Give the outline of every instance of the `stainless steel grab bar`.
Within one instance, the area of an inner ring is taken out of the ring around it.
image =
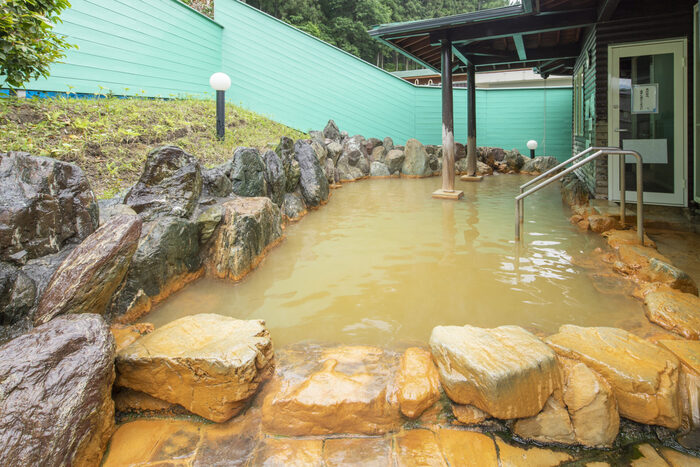
[[[537,178],[521,187],[521,192],[515,199],[516,222],[515,231],[516,240],[520,240],[521,226],[523,222],[524,206],[524,198],[546,186],[560,179],[579,168],[603,155],[620,155],[620,219],[623,224],[625,220],[625,156],[630,155],[635,157],[636,161],[637,197],[637,231],[641,244],[644,245],[643,210],[643,168],[641,155],[636,151],[605,147],[591,147],[556,167],[546,172]],[[592,151],[596,152],[523,193],[522,190],[536,181],[553,172],[573,161]]]

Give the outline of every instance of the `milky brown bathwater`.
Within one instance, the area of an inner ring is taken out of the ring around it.
[[[597,234],[583,233],[568,222],[569,210],[562,205],[558,182],[527,198],[523,242],[519,247],[514,241],[514,197],[528,177],[515,175],[486,176],[482,183],[457,182],[457,188],[465,191],[465,198],[457,202],[431,199],[431,193],[440,186],[440,178],[371,180],[348,184],[333,192],[328,204],[286,228],[286,240],[271,252],[256,270],[239,283],[203,278],[174,295],[143,319],[159,326],[183,316],[198,313],[217,313],[243,319],[264,318],[277,347],[301,341],[373,344],[387,346],[427,341],[434,325],[473,325],[487,328],[512,323],[537,332],[552,333],[562,324],[621,326],[626,320],[645,320],[641,303],[616,289],[615,282],[596,278],[591,272],[573,264],[572,258],[584,258],[605,241]]]

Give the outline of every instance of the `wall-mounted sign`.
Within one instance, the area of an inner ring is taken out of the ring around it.
[[[658,83],[650,84],[632,85],[632,114],[653,114],[658,113]]]

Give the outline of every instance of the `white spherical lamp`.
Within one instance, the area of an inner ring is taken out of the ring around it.
[[[226,74],[222,72],[218,72],[211,75],[209,82],[212,88],[218,91],[225,91],[229,89],[231,85],[231,81],[230,77]]]
[[[537,149],[538,145],[537,141],[533,140],[529,140],[527,143],[527,146],[530,151],[530,157],[531,159],[535,157],[535,150]]]

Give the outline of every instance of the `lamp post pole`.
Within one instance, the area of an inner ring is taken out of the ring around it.
[[[231,80],[229,76],[221,72],[216,72],[210,78],[210,86],[216,90],[216,132],[218,140],[224,140],[225,136],[225,91],[231,87]]]
[[[221,90],[216,91],[217,96],[216,101],[216,118],[217,138],[220,140],[224,140],[225,136],[225,91]]]

